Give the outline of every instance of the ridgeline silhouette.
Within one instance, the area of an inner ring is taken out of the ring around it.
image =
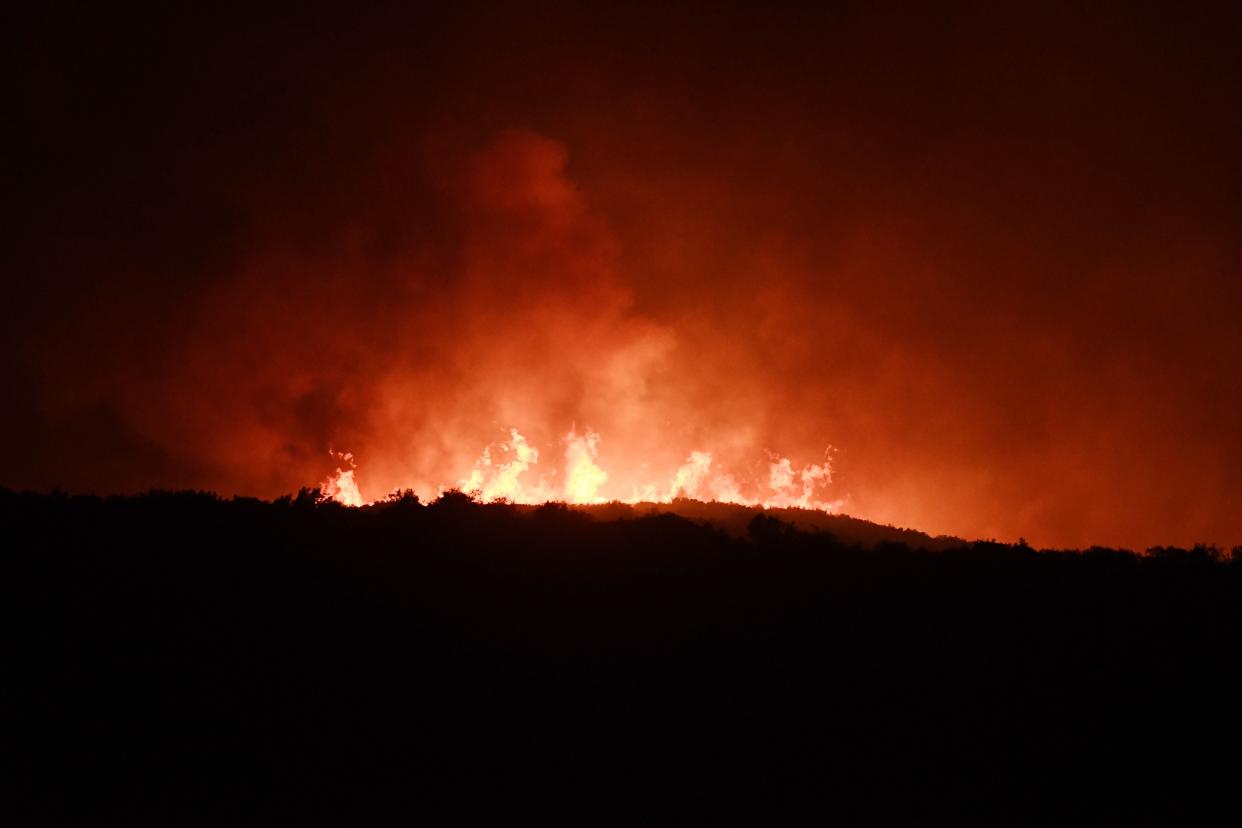
[[[425,506],[411,492],[363,509],[345,509],[308,490],[272,503],[192,492],[104,498],[0,492],[0,517],[8,535],[4,584],[15,642],[5,682],[13,734],[6,747],[18,824],[266,824],[379,822],[397,813],[442,824],[492,816],[574,824],[921,820],[1023,824],[1185,822],[1192,807],[1236,807],[1241,683],[1235,673],[1242,637],[1242,549],[1036,551],[1027,546],[939,539],[844,518],[806,529],[757,510],[682,502],[663,508],[720,520],[726,529],[645,508],[484,505],[453,492]]]

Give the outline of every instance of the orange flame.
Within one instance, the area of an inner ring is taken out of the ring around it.
[[[559,501],[571,504],[593,504],[614,501],[626,503],[668,503],[677,498],[708,500],[767,508],[799,508],[838,512],[844,500],[823,498],[823,490],[833,481],[830,459],[796,468],[789,457],[771,456],[766,478],[744,486],[738,475],[714,462],[712,452],[693,449],[664,486],[653,482],[632,486],[628,496],[608,489],[610,474],[598,464],[601,436],[589,428],[580,433],[575,426],[562,438],[564,465],[557,484],[558,470],[538,471],[540,453],[517,428],[509,428],[508,438],[486,446],[468,474],[451,486],[439,485],[439,494],[452,487],[468,493],[481,502],[507,502],[529,504]],[[354,475],[355,465],[351,454],[335,454],[349,462],[349,470],[339,469],[320,485],[324,496],[347,506],[365,505]]]
[[[333,500],[346,506],[357,507],[365,505],[354,476],[355,465],[352,453],[337,453],[330,449],[329,454],[341,457],[351,468],[343,471],[339,466],[334,474],[329,476],[320,486],[321,496],[324,500]]]

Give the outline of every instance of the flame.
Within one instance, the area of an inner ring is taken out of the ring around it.
[[[339,466],[320,486],[322,500],[333,500],[346,506],[356,507],[365,505],[354,476],[356,466],[352,453],[338,453],[329,448],[329,455],[338,456],[350,465],[349,470],[342,470]]]
[[[795,467],[791,458],[771,454],[765,476],[752,475],[749,480],[715,462],[711,451],[692,450],[663,486],[651,481],[633,485],[627,497],[608,491],[610,475],[599,463],[600,434],[588,428],[579,433],[575,425],[563,438],[563,472],[557,486],[558,470],[539,471],[540,451],[516,428],[509,428],[507,438],[485,446],[468,474],[451,487],[438,486],[439,493],[454,487],[482,502],[507,502],[529,504],[560,501],[571,504],[595,504],[613,501],[628,503],[668,503],[677,498],[693,498],[767,508],[799,508],[838,512],[843,500],[822,498],[823,491],[832,481],[831,461],[826,457],[822,463]],[[324,497],[348,506],[365,505],[354,475],[355,465],[352,454],[332,453],[349,463],[350,469],[338,470],[320,485]],[[648,470],[646,462],[638,468]]]
[[[699,495],[699,490],[710,472],[712,456],[709,452],[693,451],[685,464],[676,471],[667,497],[671,499],[679,495],[692,498]]]
[[[795,475],[789,458],[779,458],[770,465],[769,486],[774,495],[764,502],[765,507],[776,508],[782,507],[815,508],[814,492],[817,486],[831,482],[831,470],[828,462],[818,465],[808,465]]]
[[[519,481],[519,477],[538,462],[539,453],[517,429],[510,430],[510,440],[494,444],[498,451],[512,454],[512,459],[497,464],[492,458],[492,446],[485,447],[482,454],[468,477],[458,482],[458,488],[485,501],[538,502],[551,499],[552,494],[542,479],[531,492]]]
[[[566,480],[563,495],[566,502],[583,504],[605,502],[598,494],[598,489],[608,480],[608,475],[595,463],[599,441],[599,434],[588,430],[584,435],[579,436],[573,428],[565,437]]]

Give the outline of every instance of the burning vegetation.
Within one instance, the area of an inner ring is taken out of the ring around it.
[[[450,485],[436,486],[436,495],[454,489],[466,492],[480,501],[525,504],[555,502],[582,505],[610,502],[630,503],[670,503],[677,497],[768,508],[798,508],[837,512],[843,501],[823,499],[822,492],[833,480],[827,450],[823,462],[795,469],[788,457],[772,457],[763,479],[739,483],[739,476],[714,462],[712,452],[694,450],[665,483],[633,483],[627,493],[609,485],[610,474],[598,464],[599,434],[589,430],[580,434],[573,428],[563,437],[563,466],[543,472],[536,468],[541,453],[514,427],[507,438],[486,446],[467,476]],[[339,468],[320,485],[324,497],[347,506],[363,506],[352,454],[341,455],[351,468]],[[628,469],[627,479],[651,478],[647,463],[639,463],[637,469]]]

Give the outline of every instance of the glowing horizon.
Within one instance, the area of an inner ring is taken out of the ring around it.
[[[594,430],[572,428],[561,438],[563,465],[544,471],[536,469],[542,453],[516,428],[508,429],[509,437],[486,445],[467,474],[452,483],[440,483],[433,488],[437,497],[449,491],[460,491],[483,503],[502,502],[532,505],[553,502],[580,505],[610,503],[667,503],[684,498],[766,508],[802,508],[837,514],[847,498],[825,499],[825,490],[832,482],[831,447],[825,449],[823,462],[794,467],[792,459],[769,453],[764,479],[742,475],[713,460],[712,451],[690,450],[684,462],[659,482],[630,483],[627,492],[608,486],[610,479],[653,479],[654,473],[644,461],[620,475],[612,475],[599,464],[599,446],[603,438]],[[338,467],[319,485],[324,498],[352,508],[378,502],[384,498],[365,499],[361,492],[356,461],[352,453],[329,452],[344,461],[349,468]],[[419,485],[400,485],[387,489],[385,495],[404,490],[419,491]]]

